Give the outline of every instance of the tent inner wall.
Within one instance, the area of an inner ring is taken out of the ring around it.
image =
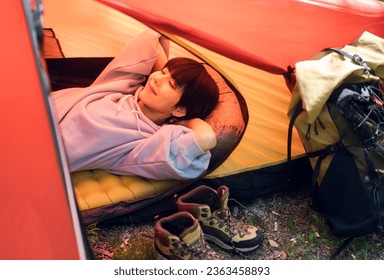
[[[184,40],[186,42],[200,53],[209,61],[216,65],[237,88],[246,100],[249,113],[249,122],[245,133],[241,142],[226,161],[216,170],[208,176],[215,178],[276,165],[286,161],[286,150],[288,119],[287,114],[289,102],[291,95],[282,76],[272,74],[237,62]],[[44,27],[53,29],[60,43],[65,57],[114,57],[134,35],[147,27],[141,23],[113,9],[91,0],[78,0],[61,1],[45,0]],[[292,157],[299,157],[305,153],[296,131],[293,136]],[[178,55],[178,48],[174,46],[172,55]]]
[[[225,184],[232,188],[233,197],[250,199],[267,193],[287,188],[286,157],[288,117],[286,116],[291,95],[282,76],[272,74],[241,63],[237,62],[173,35],[168,35],[178,44],[171,42],[170,57],[179,56],[189,56],[190,54],[177,44],[184,45],[213,66],[235,86],[245,100],[248,110],[248,123],[244,134],[240,142],[227,159],[215,170],[198,183],[208,182],[212,185]],[[96,58],[106,58],[115,56],[136,34],[148,27],[131,18],[96,2],[86,0],[76,1],[72,0],[59,2],[50,0],[46,0],[46,7],[44,27],[51,28],[59,41],[62,54],[65,58],[77,59]],[[150,203],[143,201],[136,201],[123,206],[119,209],[108,206],[110,202],[100,205],[100,195],[96,206],[81,212],[85,223],[93,222],[102,212],[105,218],[134,212],[158,201],[159,197],[155,199],[150,198]],[[294,166],[297,170],[304,171],[309,166],[303,157],[304,150],[296,132],[293,137],[292,156],[300,159]],[[63,10],[70,12],[74,6],[78,8],[68,16],[63,17]],[[78,185],[74,183],[75,191],[79,193]],[[97,196],[92,191],[91,196]],[[107,176],[109,180],[116,180]],[[89,174],[84,175],[86,176],[94,177]],[[87,193],[90,188],[86,187]]]

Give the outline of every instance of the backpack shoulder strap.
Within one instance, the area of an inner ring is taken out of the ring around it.
[[[292,139],[293,127],[297,117],[303,109],[302,108],[302,102],[300,99],[300,102],[295,107],[291,117],[290,120],[288,128],[287,151],[287,161],[290,162],[291,158],[291,153]]]

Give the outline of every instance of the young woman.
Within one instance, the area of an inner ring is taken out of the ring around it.
[[[188,58],[175,58],[168,61],[159,34],[146,30],[136,36],[120,54],[106,67],[93,84],[86,88],[72,88],[53,92],[52,96],[71,173],[80,170],[103,169],[113,173],[125,175],[137,175],[152,179],[188,179],[197,177],[205,171],[210,161],[210,151],[216,144],[216,136],[210,125],[203,120],[214,108],[218,101],[218,90],[215,82],[200,63]]]

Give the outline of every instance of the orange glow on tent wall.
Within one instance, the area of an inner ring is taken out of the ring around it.
[[[76,259],[80,257],[77,245],[61,170],[58,159],[46,104],[36,62],[22,1],[5,1],[0,12],[2,20],[1,31],[4,40],[0,50],[1,66],[1,74],[0,93],[1,97],[0,122],[0,168],[1,172],[0,181],[0,221],[1,225],[0,236],[0,259]]]

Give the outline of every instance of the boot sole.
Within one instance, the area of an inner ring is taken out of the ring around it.
[[[169,260],[166,258],[156,250],[155,249],[154,255],[154,259],[157,260]]]
[[[208,241],[210,241],[216,244],[220,247],[226,250],[231,251],[237,251],[243,253],[251,252],[252,251],[257,249],[260,245],[260,244],[253,246],[254,247],[241,248],[233,246],[231,246],[223,242],[219,239],[211,235],[205,234],[205,239]]]

